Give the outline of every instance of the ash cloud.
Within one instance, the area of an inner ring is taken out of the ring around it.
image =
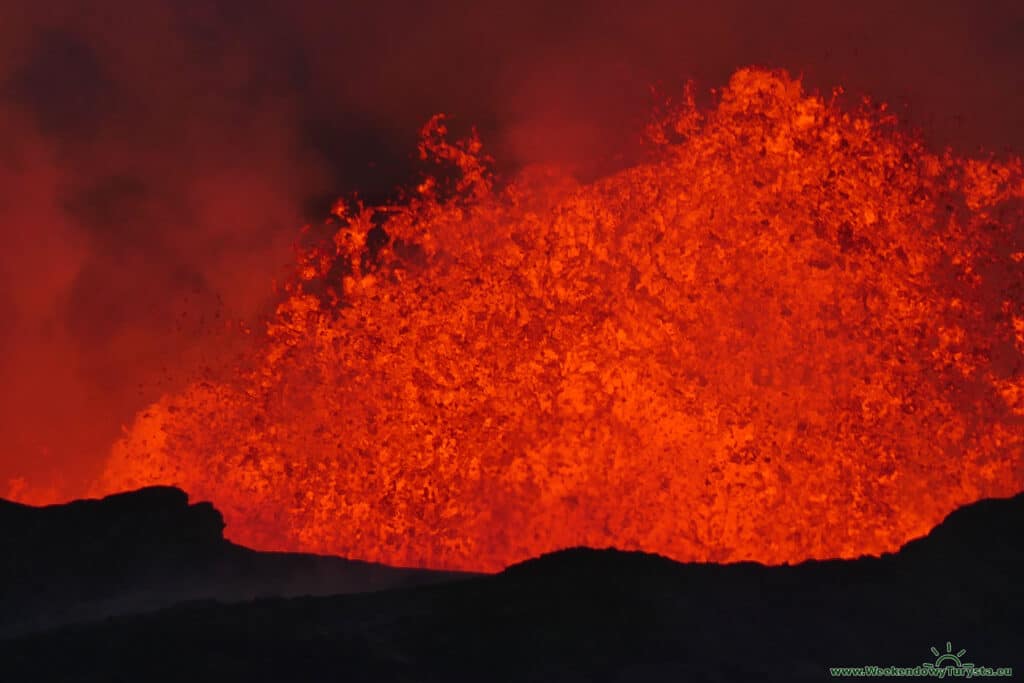
[[[828,90],[835,84],[888,101],[935,146],[951,145],[958,151],[1024,149],[1024,49],[1020,45],[1024,11],[1017,2],[813,3],[722,2],[710,7],[666,3],[384,3],[351,8],[342,3],[109,1],[93,3],[14,3],[0,22],[0,309],[5,324],[0,340],[3,398],[0,402],[0,491],[8,480],[22,476],[41,498],[81,494],[119,430],[136,412],[204,366],[224,363],[223,319],[257,320],[275,300],[270,280],[284,272],[299,225],[322,214],[334,196],[356,190],[373,199],[412,178],[416,131],[431,114],[444,110],[461,126],[477,125],[492,154],[509,169],[531,162],[560,162],[583,176],[606,172],[631,160],[653,83],[671,90],[692,77],[702,89],[723,85],[734,68],[752,63],[803,73],[808,87]]]

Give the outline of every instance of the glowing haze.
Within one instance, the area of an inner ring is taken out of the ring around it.
[[[870,92],[916,129],[933,150],[1024,150],[1024,41],[1024,4],[1008,0],[861,0],[854,2],[720,0],[714,3],[595,0],[418,3],[402,0],[365,3],[210,0],[185,3],[169,0],[37,3],[12,1],[0,5],[0,386],[0,495],[40,503],[81,498],[102,469],[111,444],[140,409],[188,385],[197,374],[228,376],[238,341],[224,326],[230,319],[260,329],[279,301],[275,288],[292,264],[296,226],[323,219],[335,198],[356,191],[372,204],[392,200],[394,188],[415,185],[417,131],[436,111],[450,112],[456,138],[475,123],[503,179],[529,163],[555,163],[584,183],[639,163],[635,141],[646,114],[649,83],[675,93],[688,78],[699,82],[698,103],[708,108],[707,87],[725,84],[737,67],[752,64],[786,67],[811,90],[843,85],[851,99]]]
[[[700,112],[690,96],[666,108],[648,130],[648,160],[584,185],[548,167],[529,168],[507,183],[495,183],[479,139],[451,140],[440,117],[425,126],[420,150],[438,169],[404,200],[379,207],[339,203],[328,222],[310,229],[292,281],[245,372],[231,382],[199,382],[143,410],[110,455],[99,491],[173,482],[224,511],[230,538],[256,547],[324,552],[395,564],[490,570],[545,551],[579,544],[651,550],[682,560],[782,562],[883,552],[925,532],[956,506],[982,497],[1015,493],[1024,486],[1024,275],[1024,178],[1020,161],[970,160],[930,152],[873,104],[845,112],[784,73],[745,68],[736,73],[711,108]]]

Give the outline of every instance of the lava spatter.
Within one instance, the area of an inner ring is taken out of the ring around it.
[[[231,383],[198,383],[147,408],[112,451],[100,488],[108,490],[159,482],[177,484],[224,511],[229,538],[255,547],[331,553],[400,565],[489,570],[553,549],[581,545],[654,551],[679,560],[784,562],[884,552],[926,531],[955,507],[982,497],[1015,493],[1024,486],[1024,178],[1020,160],[968,160],[931,152],[872,104],[848,112],[781,72],[745,68],[735,74],[710,111],[685,104],[650,128],[654,148],[647,162],[584,185],[551,169],[534,169],[502,184],[492,181],[479,139],[450,142],[441,117],[426,126],[420,152],[440,169],[404,201],[378,208],[339,203],[322,239],[305,251],[250,370]]]

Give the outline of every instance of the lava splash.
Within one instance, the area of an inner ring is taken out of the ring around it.
[[[439,170],[402,201],[375,207],[340,202],[329,221],[308,231],[296,274],[247,371],[231,382],[200,382],[147,408],[115,446],[99,487],[110,491],[154,483],[176,484],[222,509],[230,538],[255,547],[331,553],[399,565],[490,571],[549,550],[580,545],[654,551],[682,561],[787,561],[886,552],[923,533],[959,504],[1024,489],[1024,176],[1020,160],[966,159],[931,152],[875,104],[846,111],[837,101],[809,93],[784,72],[747,68],[736,73],[707,112],[694,106],[692,94],[649,127],[649,161],[583,184],[550,168],[533,168],[498,186],[477,137],[451,142],[441,117],[425,126],[420,153]]]

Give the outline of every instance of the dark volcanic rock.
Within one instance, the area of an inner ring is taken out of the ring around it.
[[[152,487],[129,493],[116,494],[100,500],[86,500],[38,508],[0,500],[0,537],[11,551],[2,567],[8,572],[31,574],[42,566],[75,575],[83,569],[101,574],[135,572],[141,563],[154,565],[154,569],[169,561],[193,559],[214,553],[223,546],[224,520],[209,502],[190,505],[184,491],[170,487]]]
[[[979,667],[1014,667],[1019,678],[1024,664],[1024,539],[1024,495],[1007,500],[984,501],[957,511],[927,537],[910,543],[897,554],[851,561],[809,562],[794,566],[679,564],[659,556],[610,550],[572,549],[525,562],[496,575],[368,594],[260,600],[242,604],[188,604],[155,613],[74,626],[0,642],[3,674],[12,680],[435,681],[830,681],[830,667],[870,665],[912,667],[936,661],[929,648],[967,648],[965,659]]]
[[[187,494],[173,487],[154,487],[107,497],[38,508],[0,500],[0,637],[64,623],[164,607],[190,599],[246,600],[267,596],[321,595],[375,590],[442,580],[460,575],[388,567],[338,558],[298,554],[257,552],[232,544],[223,538],[224,520],[210,503],[189,504]]]

